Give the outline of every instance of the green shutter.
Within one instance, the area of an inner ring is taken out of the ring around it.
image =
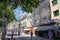
[[[53,12],[54,14],[54,16],[59,16],[59,10],[57,10]]]
[[[57,4],[57,0],[53,0],[52,2],[53,6]]]

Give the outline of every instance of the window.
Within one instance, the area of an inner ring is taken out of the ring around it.
[[[27,18],[29,19],[29,15]]]
[[[26,26],[26,21],[25,23],[24,21],[22,25]]]
[[[26,27],[26,23],[25,21],[25,25]]]
[[[59,10],[57,10],[53,12],[54,14],[54,16],[59,16]]]
[[[32,18],[32,16],[29,17]]]
[[[26,17],[29,19],[33,17],[31,16]]]
[[[52,2],[53,6],[57,4],[57,0],[53,0]]]

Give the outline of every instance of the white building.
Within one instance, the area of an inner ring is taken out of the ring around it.
[[[51,12],[51,19],[55,21],[56,22],[60,23],[60,0],[49,0],[50,4]]]
[[[31,27],[32,18],[32,14],[30,13],[26,14],[22,14],[20,17],[21,27]]]
[[[19,22],[18,21],[14,21],[8,24],[6,29],[9,30],[13,30],[13,29],[17,30],[19,26]]]
[[[35,29],[34,31],[32,25],[33,27],[32,22],[33,24],[32,19],[33,18],[31,13],[27,13],[29,14],[24,14],[20,16],[21,27],[22,27],[25,34],[30,34],[31,28],[32,28],[33,35],[35,35]]]

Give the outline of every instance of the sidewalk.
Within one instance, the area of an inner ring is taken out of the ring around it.
[[[31,35],[23,34],[24,35],[20,35],[20,37],[31,37]],[[34,34],[33,37],[35,36]]]

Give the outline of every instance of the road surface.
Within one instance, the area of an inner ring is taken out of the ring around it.
[[[40,37],[34,36],[36,37],[32,37],[32,40],[48,40],[50,39]],[[20,37],[20,40],[31,40],[31,37]]]

